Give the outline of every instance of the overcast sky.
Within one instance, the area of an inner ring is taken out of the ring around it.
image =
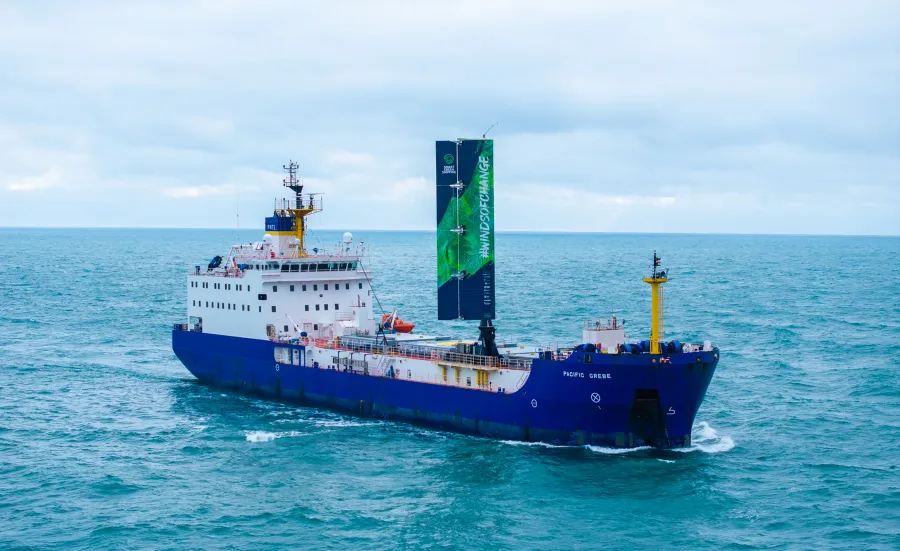
[[[310,191],[324,192],[326,209],[314,224],[333,229],[434,229],[434,140],[478,136],[495,122],[497,225],[499,230],[900,234],[900,4],[897,0],[705,2],[508,1],[304,2],[287,0],[134,2],[109,1],[49,2],[0,2],[0,226],[104,226],[235,227],[238,208],[242,227],[261,227],[275,197],[283,196],[281,165],[294,158]]]

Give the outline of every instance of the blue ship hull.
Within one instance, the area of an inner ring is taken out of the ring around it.
[[[517,392],[506,394],[328,369],[275,363],[273,342],[177,330],[173,332],[173,350],[188,370],[203,383],[274,399],[352,412],[356,414],[405,421],[442,429],[497,438],[567,445],[595,445],[621,447],[648,445],[663,448],[690,446],[691,427],[718,363],[718,350],[657,356],[648,354],[618,355],[576,352],[564,361],[534,360],[528,380]]]

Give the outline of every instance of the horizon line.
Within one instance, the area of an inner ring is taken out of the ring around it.
[[[561,230],[494,230],[498,234],[538,234],[561,235],[579,234],[588,235],[685,235],[708,236],[759,236],[810,237],[900,237],[900,233],[894,234],[878,234],[848,233],[840,234],[818,233],[758,233],[736,232],[659,232],[613,231]],[[161,226],[4,226],[0,225],[0,229],[65,230],[183,230],[200,231],[261,231],[255,228],[195,227]],[[328,231],[374,232],[385,233],[394,232],[417,233],[434,233],[437,228],[425,229],[383,229],[361,228],[318,228],[309,232]]]

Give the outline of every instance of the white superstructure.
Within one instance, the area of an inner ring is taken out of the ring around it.
[[[266,218],[266,232],[261,242],[233,245],[226,257],[216,256],[207,266],[197,265],[187,278],[187,330],[232,337],[275,342],[273,362],[280,364],[352,371],[366,374],[494,392],[512,393],[521,388],[529,376],[533,359],[562,359],[572,350],[555,347],[527,347],[512,343],[497,343],[499,356],[481,355],[474,342],[445,337],[393,333],[397,313],[373,312],[372,274],[368,268],[368,247],[363,243],[355,243],[349,231],[328,251],[306,248],[306,216],[322,210],[320,196],[303,194],[294,162],[284,168],[290,173],[284,185],[295,192],[295,200],[277,200],[273,216]],[[614,353],[625,338],[623,329],[613,321],[611,326],[594,322],[584,326],[583,342],[602,344],[603,352]]]
[[[198,266],[188,278],[188,313],[190,327],[201,324],[203,332],[238,337],[259,339],[300,337],[302,331],[311,337],[329,339],[336,336],[355,334],[373,334],[376,328],[372,313],[371,276],[366,267],[367,256],[365,245],[342,244],[330,253],[288,257],[278,245],[280,240],[270,239],[258,243],[233,246],[229,254],[217,268]]]

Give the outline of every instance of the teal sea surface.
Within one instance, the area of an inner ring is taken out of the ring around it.
[[[853,237],[566,234],[497,234],[498,327],[500,334],[528,342],[578,343],[582,320],[617,315],[636,339],[649,333],[650,288],[641,281],[655,249],[670,269],[665,318],[667,336],[686,341],[710,340],[721,348],[721,361],[695,424],[692,448],[682,450],[567,448],[484,439],[247,397],[198,384],[171,352],[171,325],[185,320],[186,273],[236,243],[260,239],[260,230],[0,229],[0,549],[511,549],[900,549],[900,238]],[[418,324],[417,331],[476,336],[474,324],[436,322],[435,240],[431,233],[356,231],[354,239],[368,243],[380,305]],[[319,232],[314,243],[337,243],[340,232]]]

